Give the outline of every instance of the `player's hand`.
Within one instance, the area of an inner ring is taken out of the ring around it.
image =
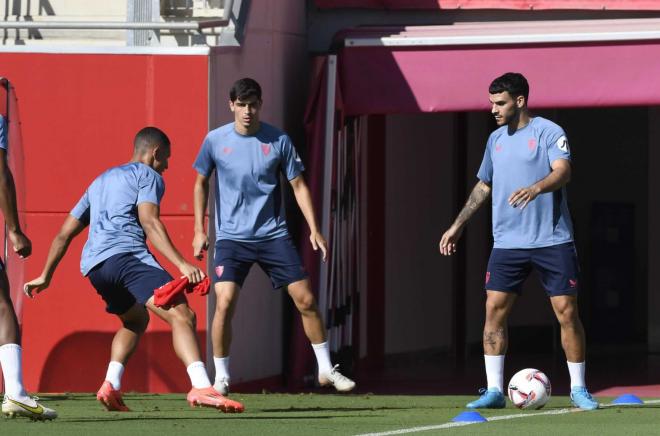
[[[33,292],[38,294],[47,289],[50,283],[50,280],[42,276],[41,276],[33,280],[24,284],[23,289],[24,292],[27,297],[32,298],[34,297]]]
[[[457,228],[452,225],[443,235],[439,244],[439,250],[442,255],[449,256],[456,252],[456,245],[461,236],[463,231],[463,227]]]
[[[22,231],[18,230],[19,231],[8,231],[8,235],[13,247],[15,253],[17,253],[20,258],[26,258],[31,255],[32,247],[32,243],[28,238]]]
[[[323,262],[326,262],[327,256],[327,243],[324,237],[318,232],[315,232],[310,235],[310,241],[315,252],[320,248],[322,253],[322,258]]]
[[[204,279],[206,275],[201,269],[191,264],[184,262],[179,268],[182,275],[186,276],[190,283],[197,283]]]
[[[540,191],[535,185],[530,186],[532,187],[522,188],[517,190],[510,195],[508,202],[513,208],[519,207],[520,209],[524,209],[528,203],[532,201],[539,195]]]
[[[207,251],[209,246],[208,237],[205,232],[195,232],[192,244],[193,246],[193,255],[197,260],[202,260],[204,256],[203,251]]]

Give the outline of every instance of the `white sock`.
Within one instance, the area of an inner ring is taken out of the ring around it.
[[[121,379],[124,371],[124,367],[122,363],[115,361],[111,361],[108,366],[106,375],[105,380],[111,383],[111,384],[115,390],[120,390],[121,386]]]
[[[586,387],[585,380],[585,376],[586,362],[578,362],[576,363],[567,361],[570,376],[571,384],[571,388],[576,387]]]
[[[487,380],[487,385],[488,389],[497,388],[501,392],[503,392],[503,377],[504,361],[505,355],[498,355],[494,356],[488,355],[484,355],[485,364]]]
[[[230,358],[229,356],[223,357],[214,357],[215,375],[215,381],[218,382],[222,379],[230,379],[229,372],[229,362]]]
[[[27,399],[28,396],[23,386],[22,373],[22,367],[21,356],[22,350],[20,345],[16,344],[6,344],[0,347],[0,363],[3,372],[5,384],[5,392],[12,398],[21,401]]]
[[[318,368],[319,374],[324,373],[329,373],[332,369],[332,364],[330,358],[330,354],[328,345],[328,341],[322,343],[316,344],[311,344],[313,348],[316,357]]]
[[[210,387],[211,385],[204,363],[200,361],[195,361],[188,366],[187,369],[191,382],[192,386],[199,389]]]

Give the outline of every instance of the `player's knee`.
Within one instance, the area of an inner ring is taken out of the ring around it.
[[[506,305],[502,302],[491,298],[486,299],[486,312],[487,316],[496,316],[501,314],[506,310]]]
[[[217,316],[224,316],[232,309],[233,300],[223,295],[218,298],[216,302],[216,307],[215,311]]]
[[[172,322],[182,323],[187,325],[194,329],[196,325],[196,315],[194,311],[190,307],[186,305],[180,305],[173,309],[172,310]]]
[[[126,319],[122,320],[123,327],[132,331],[138,334],[142,334],[147,329],[150,319],[148,312],[146,310],[138,316],[133,317],[130,319]]]
[[[307,293],[299,297],[294,300],[297,307],[299,311],[304,312],[308,312],[316,310],[316,304],[314,296],[310,293]]]
[[[577,309],[573,306],[568,304],[556,308],[555,310],[558,321],[561,325],[569,326],[577,322],[578,318],[578,314]]]

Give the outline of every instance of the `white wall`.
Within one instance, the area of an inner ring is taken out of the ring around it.
[[[263,102],[262,119],[287,131],[296,141],[301,135],[306,89],[306,72],[308,65],[306,47],[304,3],[294,0],[252,0],[250,4],[244,43],[240,48],[218,49],[211,54],[210,63],[209,123],[211,129],[233,120],[228,108],[229,90],[234,81],[244,77],[252,77],[260,83],[263,89]],[[231,351],[231,369],[233,382],[259,379],[282,374],[282,355],[283,291],[274,291],[267,276],[255,265],[242,289],[233,324],[234,339]],[[208,318],[211,323],[211,311]],[[210,300],[211,309],[214,303]]]
[[[454,117],[450,114],[388,115],[386,123],[386,152],[385,261],[385,354],[397,353],[428,349],[449,348],[451,333],[451,298],[453,282],[451,261],[441,257],[437,248],[444,224],[450,222],[454,207],[454,174],[452,168],[454,164]]]

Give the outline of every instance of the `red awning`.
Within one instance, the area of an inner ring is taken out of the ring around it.
[[[482,110],[488,107],[487,89],[492,79],[510,70],[524,73],[530,83],[530,106],[540,108],[646,105],[660,105],[660,22],[656,20],[618,20],[616,27],[606,21],[590,22],[500,23],[485,25],[460,25],[367,31],[363,30],[349,31],[343,34],[346,45],[338,54],[338,85],[341,92],[343,112],[348,115],[388,113]],[[527,27],[537,29],[534,34]]]
[[[316,0],[316,5],[320,8],[358,8],[381,9],[499,9],[522,10],[654,10],[660,10],[660,0]]]

